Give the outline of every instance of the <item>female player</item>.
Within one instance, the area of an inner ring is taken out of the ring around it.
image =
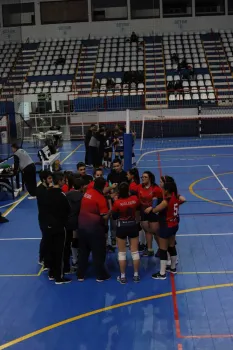
[[[137,194],[138,190],[138,186],[140,183],[140,178],[139,173],[137,168],[133,168],[129,170],[128,169],[127,176],[130,186],[129,184],[129,190],[131,194]]]
[[[95,179],[100,177],[104,177],[103,170],[102,168],[96,168],[95,170],[94,168],[93,175],[93,181],[92,181],[87,185],[87,189],[95,188],[94,187]],[[109,193],[109,192],[117,187],[117,184],[113,184],[110,186],[108,182],[106,182],[105,187],[103,193],[105,194]]]
[[[123,163],[124,157],[124,128],[120,126],[118,134],[116,135],[114,140],[115,148],[115,154],[116,158],[120,158],[122,161]]]
[[[133,195],[137,195],[138,193],[138,186],[140,183],[140,178],[139,173],[137,168],[133,168],[127,171],[127,177],[129,181],[129,190],[132,196]],[[142,230],[140,222],[140,211],[137,211],[136,214],[136,219],[138,224],[139,234],[139,248],[138,248],[140,252],[144,251],[146,247],[146,245],[145,232]]]
[[[110,169],[111,167],[112,156],[113,140],[113,135],[112,137],[113,132],[111,130],[107,130],[105,136],[104,156],[104,165],[105,167]]]
[[[154,251],[152,247],[153,234],[157,242],[157,236],[159,228],[158,220],[158,216],[152,212],[153,207],[155,207],[158,201],[158,200],[162,201],[163,195],[162,190],[155,182],[155,178],[154,174],[149,171],[145,171],[142,176],[142,184],[138,185],[138,197],[140,202],[141,222],[142,229],[146,232],[147,249],[144,251],[143,256],[154,256]]]
[[[139,241],[138,236],[138,228],[136,220],[136,211],[139,206],[139,201],[136,195],[131,196],[129,192],[129,184],[124,182],[119,185],[119,189],[118,198],[114,203],[112,207],[112,216],[114,220],[117,220],[116,231],[117,242],[118,250],[118,256],[120,268],[121,275],[116,279],[122,284],[126,283],[125,269],[126,271],[126,240],[128,236],[130,243],[130,249],[133,262],[134,270],[134,275],[133,279],[135,283],[140,281],[139,272],[140,258],[138,250],[138,245]]]
[[[166,279],[166,270],[170,271],[171,273],[176,274],[176,269],[177,253],[175,245],[175,236],[178,230],[179,226],[179,206],[185,202],[185,198],[177,194],[177,188],[175,182],[165,182],[164,185],[164,197],[163,201],[152,210],[154,214],[159,213],[158,217],[159,217],[160,228],[159,233],[160,260],[160,271],[152,275],[152,279]],[[171,266],[167,268],[167,255],[168,251],[171,257]]]
[[[68,172],[68,171],[64,173],[64,180],[65,182],[63,186],[62,187],[62,191],[63,193],[67,193],[72,189],[74,180],[74,177],[72,172]]]

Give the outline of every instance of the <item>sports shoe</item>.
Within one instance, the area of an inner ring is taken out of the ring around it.
[[[125,277],[123,278],[120,276],[118,276],[117,279],[118,282],[122,284],[126,284],[126,282],[127,282]]]
[[[67,278],[63,278],[65,277],[61,278],[55,281],[55,285],[56,283],[58,285],[71,283],[72,280]]]
[[[48,278],[50,281],[54,281],[55,280],[54,276],[48,276]]]
[[[133,281],[136,283],[140,282],[140,276],[133,276]]]
[[[100,283],[106,281],[110,279],[112,277],[109,275],[104,276],[106,277],[101,278],[97,278],[96,281]]]
[[[167,266],[166,269],[167,272],[171,272],[170,273],[175,275],[176,273],[177,275],[177,271],[176,268],[172,269],[171,266]]]
[[[144,251],[142,255],[142,256],[147,257],[153,257],[154,255],[154,251],[152,251],[154,250],[150,251],[147,249],[145,250]]]
[[[36,199],[36,196],[29,196],[28,198],[29,200]]]
[[[152,275],[153,280],[154,279],[165,280],[166,278],[166,274],[162,275],[161,276],[160,272],[158,272]]]

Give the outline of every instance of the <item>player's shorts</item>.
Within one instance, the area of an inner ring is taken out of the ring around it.
[[[124,152],[124,148],[122,147],[117,147],[115,150],[115,152],[120,153]]]
[[[140,212],[141,220],[141,221],[156,222],[158,222],[159,219],[157,214],[153,213],[152,211],[148,214],[145,213],[143,209],[142,208]]]
[[[111,153],[112,151],[112,147],[109,147],[104,149],[104,153]]]
[[[159,232],[159,237],[163,238],[167,239],[165,238],[171,238],[169,237],[175,236],[179,228],[179,225],[174,226],[172,227],[168,227],[165,225],[160,225]]]
[[[139,236],[138,223],[137,225],[136,221],[132,221],[130,222],[122,222],[120,226],[117,225],[116,230],[116,237],[122,239],[131,238],[135,238]]]

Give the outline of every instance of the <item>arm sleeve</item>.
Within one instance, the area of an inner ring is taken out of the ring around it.
[[[103,216],[107,214],[109,210],[108,207],[106,198],[103,196],[102,196],[98,199],[98,203],[97,203],[99,210],[100,215]]]
[[[14,156],[14,172],[16,173],[19,169],[19,157],[15,155]]]

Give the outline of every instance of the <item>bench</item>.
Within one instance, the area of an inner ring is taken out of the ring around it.
[[[52,171],[52,167],[53,163],[57,160],[60,160],[60,152],[54,153],[56,154],[51,154],[50,150],[48,146],[45,146],[45,147],[38,151],[38,155],[42,163],[42,170],[49,168],[51,172]]]

